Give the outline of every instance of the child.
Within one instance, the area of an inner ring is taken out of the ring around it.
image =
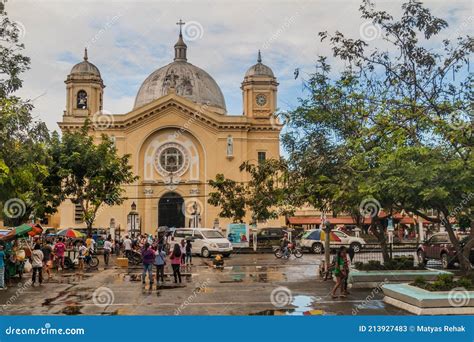
[[[84,268],[84,262],[87,252],[88,248],[87,250],[86,244],[83,240],[80,244],[78,251],[78,255],[79,265],[78,270],[79,268],[79,272],[82,272]]]
[[[33,272],[32,275],[32,285],[34,285],[36,281],[36,275],[38,272],[39,284],[42,285],[43,278],[42,275],[43,263],[44,255],[39,244],[40,243],[36,243],[34,247],[34,249],[31,255]]]
[[[5,285],[5,265],[4,261],[5,257],[4,246],[2,245],[0,245],[0,290],[5,290],[7,289]]]

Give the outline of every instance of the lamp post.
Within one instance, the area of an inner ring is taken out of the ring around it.
[[[134,201],[131,206],[131,210],[129,213],[127,217],[128,229],[132,237],[135,237],[137,231],[141,231],[140,227],[139,216],[138,212],[136,210],[137,207]]]

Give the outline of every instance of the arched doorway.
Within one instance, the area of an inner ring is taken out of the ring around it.
[[[178,194],[174,192],[170,192],[165,194],[160,198],[158,208],[158,225],[161,226],[175,227],[177,228],[184,227],[185,223],[185,217],[182,209],[183,207],[184,199]]]

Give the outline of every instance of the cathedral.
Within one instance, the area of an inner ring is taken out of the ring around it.
[[[73,67],[66,79],[66,108],[59,126],[63,131],[80,129],[88,118],[91,122],[91,133],[98,142],[103,134],[108,135],[115,144],[119,154],[131,154],[132,171],[140,178],[134,183],[124,186],[126,199],[121,206],[105,206],[99,210],[94,226],[98,228],[113,228],[132,233],[155,233],[158,227],[218,227],[225,229],[231,220],[218,217],[219,209],[207,203],[209,192],[214,191],[208,182],[220,173],[235,181],[246,182],[249,175],[239,171],[239,166],[246,160],[256,163],[269,158],[279,158],[280,152],[279,138],[281,127],[274,115],[277,105],[277,80],[271,68],[262,63],[262,58],[259,50],[256,64],[247,69],[241,84],[243,113],[236,115],[228,115],[223,94],[216,81],[204,70],[188,62],[188,51],[180,28],[179,38],[174,46],[174,60],[150,74],[139,88],[133,108],[125,114],[104,113],[103,96],[105,85],[98,67],[91,63],[85,50],[84,59]],[[67,200],[61,204],[57,214],[51,218],[50,225],[61,228],[83,227],[81,208]],[[285,220],[281,219],[264,223],[269,226],[281,226]]]

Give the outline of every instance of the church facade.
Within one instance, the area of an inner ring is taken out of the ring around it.
[[[270,68],[262,63],[260,52],[256,64],[250,67],[243,77],[242,85],[243,113],[239,115],[228,115],[224,97],[216,81],[204,70],[188,62],[186,45],[180,32],[178,40],[174,47],[175,55],[173,62],[156,70],[144,81],[139,90],[132,110],[124,114],[111,114],[103,112],[103,94],[105,86],[98,68],[89,61],[86,49],[83,61],[74,66],[66,80],[66,109],[59,125],[62,131],[79,129],[88,118],[92,122],[90,134],[99,142],[103,133],[112,138],[119,154],[129,154],[133,172],[140,178],[133,184],[124,186],[126,200],[122,205],[109,207],[105,206],[99,210],[94,227],[120,227],[122,232],[133,229],[137,232],[154,233],[159,226],[178,227],[192,226],[225,228],[231,220],[218,217],[219,209],[207,203],[208,195],[212,190],[208,182],[220,173],[236,181],[246,182],[248,175],[238,169],[241,163],[248,160],[256,163],[264,159],[279,158],[279,139],[281,127],[273,115],[277,107],[277,80]],[[59,228],[83,227],[80,209],[68,200],[61,204],[58,213],[51,218],[50,224]],[[281,226],[285,221],[281,219],[265,223],[270,226]]]

